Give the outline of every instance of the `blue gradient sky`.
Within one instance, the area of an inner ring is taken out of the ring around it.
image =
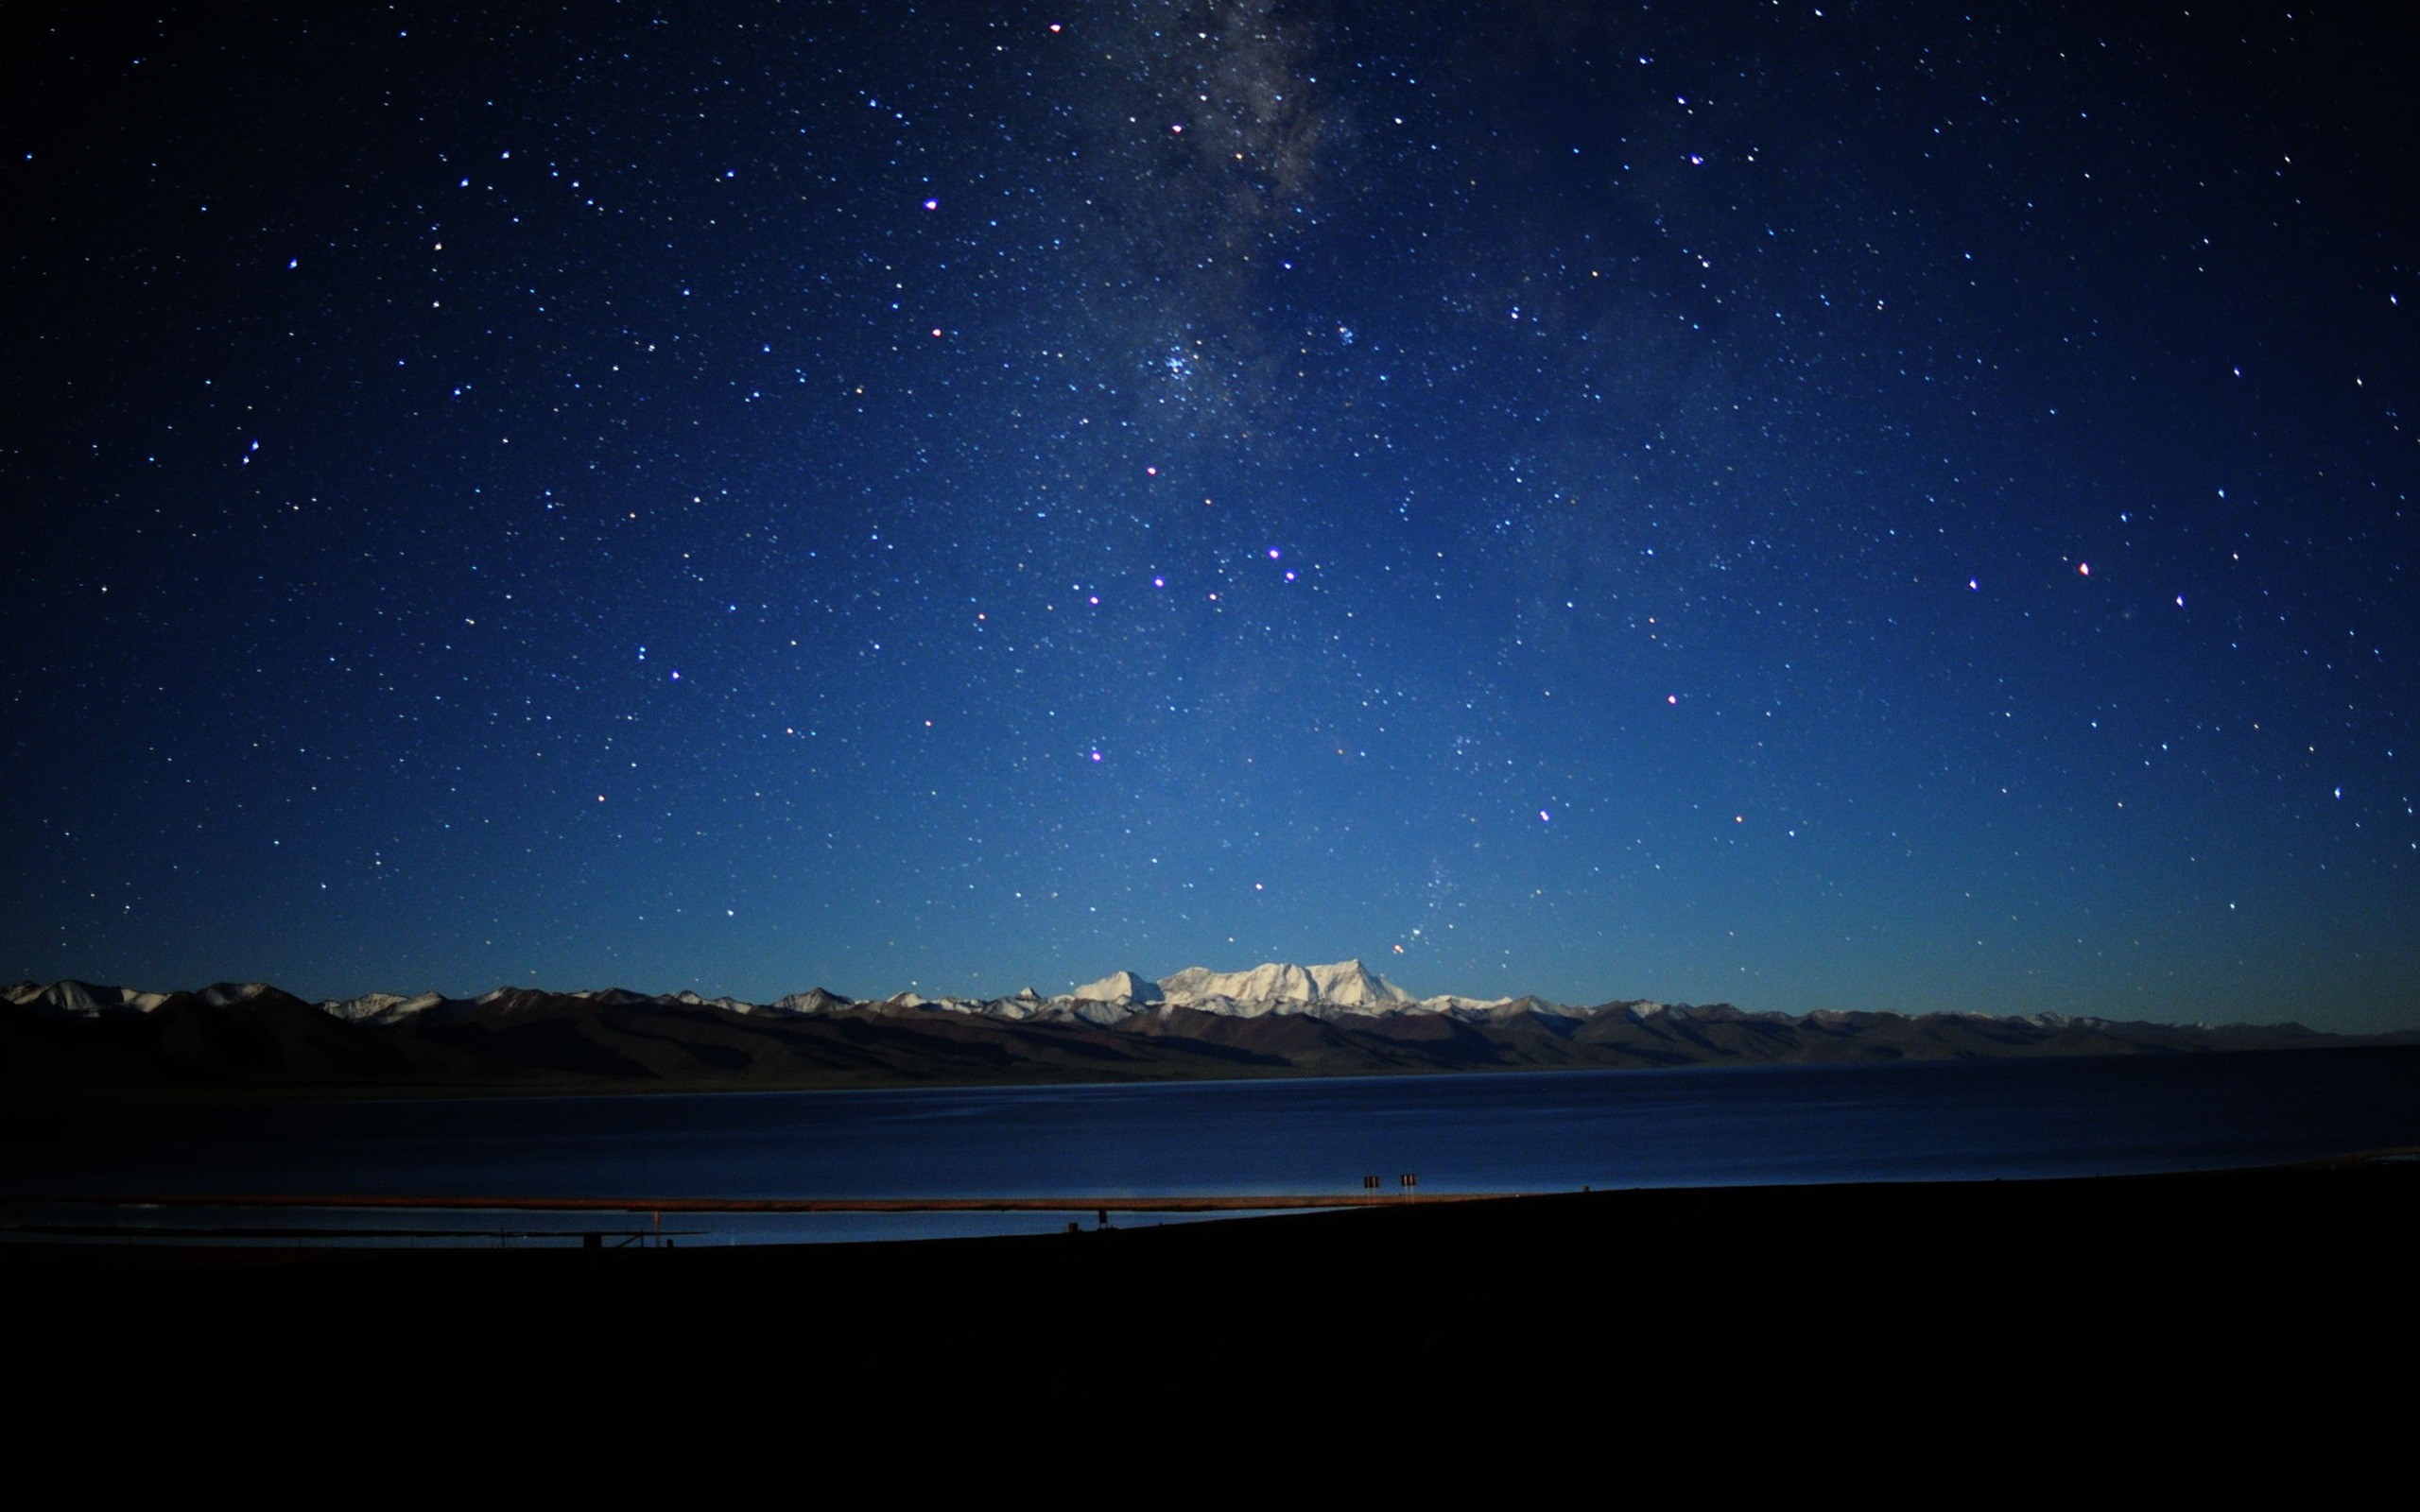
[[[242,19],[211,6],[12,8],[5,149],[8,569],[0,975],[171,986],[265,978],[309,996],[530,983],[736,994],[1055,991],[1106,971],[1361,957],[1414,991],[2306,1022],[2339,1029],[2420,1026],[2420,819],[2414,819],[2414,126],[2400,39],[2367,34],[2347,6],[2112,18],[2098,8],[1134,5],[300,8]]]

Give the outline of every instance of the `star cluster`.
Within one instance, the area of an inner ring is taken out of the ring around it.
[[[731,993],[1056,990],[1109,971],[1365,956],[1413,989],[1869,1007],[2420,1026],[2414,710],[2412,114],[2387,46],[2347,9],[2221,7],[2148,17],[2063,7],[1471,7],[1139,0],[1087,8],[855,5],[37,8],[9,23],[6,494],[10,511],[0,974],[173,986],[260,977],[309,995],[530,982]]]

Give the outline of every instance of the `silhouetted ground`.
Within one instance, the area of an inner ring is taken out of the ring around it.
[[[1318,1433],[1330,1414],[1492,1423],[1506,1432],[1660,1434],[1768,1444],[1775,1432],[1870,1442],[1918,1423],[2003,1438],[2014,1423],[2093,1418],[2124,1435],[2325,1429],[2333,1436],[2379,1431],[2405,1412],[2414,1329],[2408,1239],[2420,1165],[2388,1162],[2283,1171],[2092,1180],[1631,1191],[985,1240],[666,1250],[326,1250],[3,1246],[0,1267],[12,1308],[11,1418],[22,1428],[49,1415],[132,1426],[164,1412],[184,1427],[289,1434],[307,1424],[487,1420],[518,1434],[548,1424],[715,1425],[805,1436],[914,1415],[1041,1415],[1035,1422],[1227,1424],[1221,1432]]]

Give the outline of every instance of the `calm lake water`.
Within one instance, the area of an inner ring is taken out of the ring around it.
[[[1527,1192],[1652,1186],[2071,1176],[2258,1165],[2420,1143],[2420,1051],[2360,1050],[2050,1060],[1093,1086],[0,1111],[0,1196],[27,1197],[102,1193],[735,1197],[1120,1196],[1357,1192],[1365,1176],[1416,1173],[1424,1192]],[[596,1219],[413,1211],[359,1215],[160,1209],[133,1215],[19,1204],[0,1214],[16,1230],[62,1221],[145,1226],[298,1225],[494,1232],[596,1227]],[[1064,1215],[681,1216],[692,1243],[1015,1231],[1063,1228]]]

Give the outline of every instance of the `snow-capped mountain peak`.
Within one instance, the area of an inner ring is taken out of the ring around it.
[[[1077,987],[1069,996],[1079,1002],[1112,1003],[1157,1003],[1163,1000],[1160,985],[1131,971],[1121,970],[1098,980]]]
[[[1158,989],[1167,1003],[1188,1006],[1218,999],[1275,1004],[1326,1002],[1347,1006],[1375,1007],[1412,1002],[1411,994],[1372,972],[1357,959],[1311,967],[1268,962],[1244,972],[1216,972],[1201,967],[1187,968],[1159,981]]]

